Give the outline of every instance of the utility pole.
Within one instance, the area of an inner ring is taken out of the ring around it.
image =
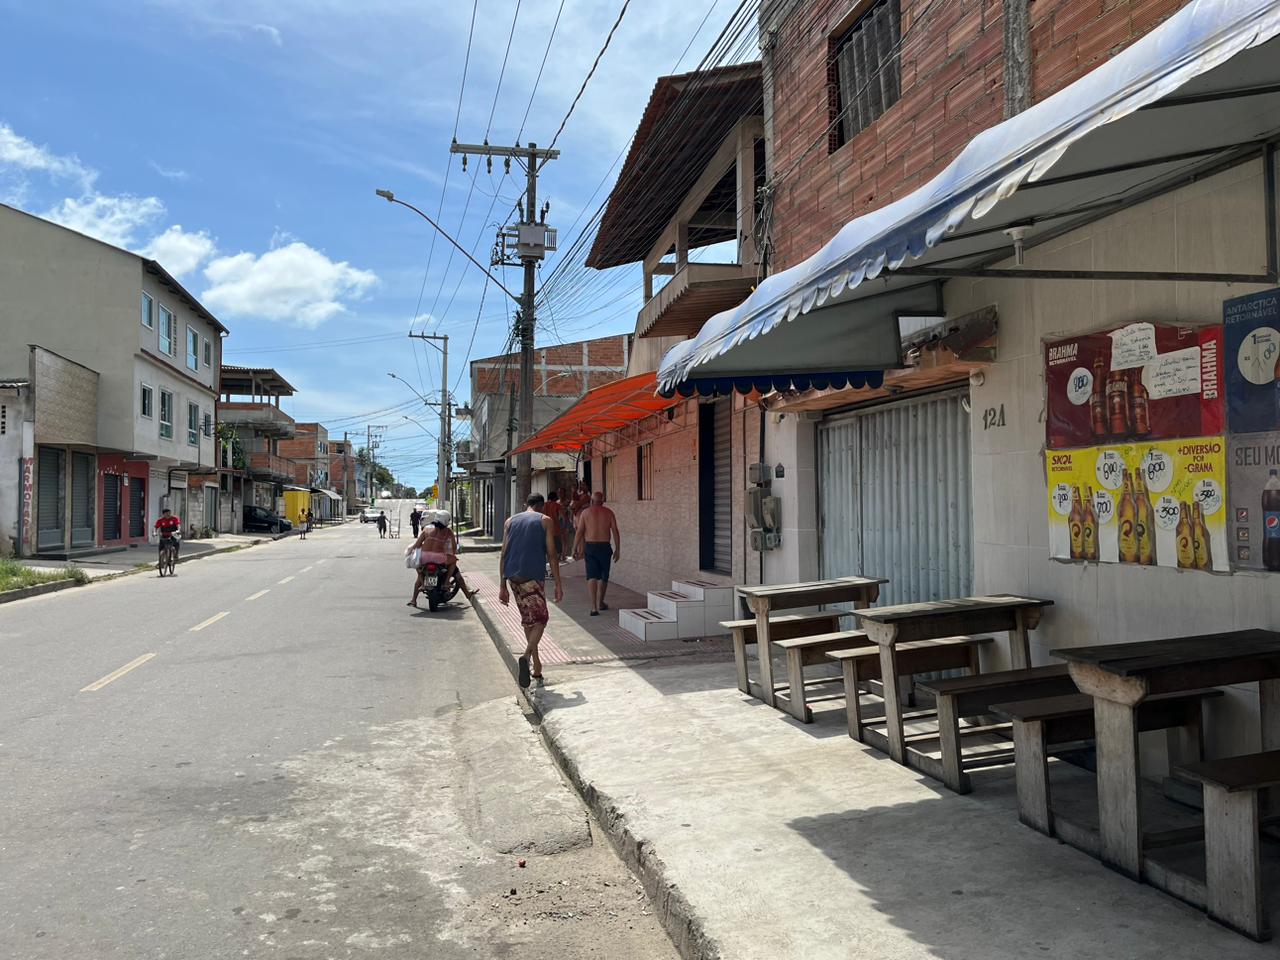
[[[450,148],[451,153],[462,154],[464,172],[468,156],[484,156],[491,172],[494,156],[503,158],[505,169],[509,171],[512,159],[524,167],[527,180],[520,222],[514,231],[500,233],[501,251],[497,262],[505,263],[510,252],[507,240],[514,240],[514,254],[524,269],[524,282],[518,315],[518,333],[520,345],[520,382],[518,442],[526,441],[533,431],[533,367],[536,319],[535,301],[536,269],[546,252],[556,248],[555,232],[544,225],[548,206],[539,211],[537,203],[537,176],[542,165],[560,155],[558,150],[539,149],[533,142],[525,146],[502,147],[490,145],[487,141],[479,145],[458,143],[455,139]],[[510,505],[512,514],[522,507],[530,492],[532,468],[531,453],[523,452],[517,456],[517,480],[516,503]]]
[[[421,333],[416,334],[411,332],[408,337],[426,341],[434,345],[438,344],[442,354],[440,417],[440,430],[438,436],[438,468],[437,507],[448,508],[449,486],[449,479],[452,451],[450,440],[451,414],[451,402],[448,387],[448,335]]]

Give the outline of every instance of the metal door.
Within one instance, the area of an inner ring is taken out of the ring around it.
[[[731,441],[732,399],[719,399],[714,404],[714,430],[713,463],[714,476],[713,515],[714,519],[713,570],[726,574],[732,572],[732,523],[731,508],[732,486],[732,446]]]
[[[72,452],[71,500],[71,546],[86,546],[95,544],[94,513],[94,503],[96,494],[95,479],[95,459],[93,455],[80,452]]]
[[[132,539],[146,536],[146,478],[137,476],[131,476],[129,482],[129,500],[130,504],[129,521],[129,535]]]
[[[821,560],[823,576],[859,574],[889,578],[881,593],[881,605],[965,596],[972,590],[972,542],[969,422],[962,405],[963,393],[952,393],[888,405],[821,425],[819,433]]]
[[[121,536],[121,503],[120,494],[121,480],[119,475],[111,474],[103,474],[103,539],[107,541],[119,540]]]
[[[37,505],[37,550],[57,549],[65,546],[65,503],[64,499],[65,479],[65,454],[62,450],[40,446],[38,454]]]

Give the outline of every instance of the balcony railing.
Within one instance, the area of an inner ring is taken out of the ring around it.
[[[295,468],[294,462],[286,458],[267,453],[248,453],[248,469],[250,474],[256,477],[268,478],[284,482],[292,482],[294,478]]]
[[[689,336],[696,334],[706,320],[717,313],[736,306],[749,295],[756,280],[756,268],[751,265],[690,262],[676,273],[645,305],[639,313],[637,328],[641,337]]]
[[[219,421],[237,428],[247,428],[262,436],[278,437],[293,437],[296,432],[296,424],[292,417],[273,404],[253,402],[221,402],[218,408]]]

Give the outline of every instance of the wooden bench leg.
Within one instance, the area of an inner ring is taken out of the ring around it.
[[[896,763],[905,764],[905,734],[903,726],[903,714],[897,682],[898,676],[896,650],[893,642],[881,642],[877,639],[881,669],[881,676],[885,691],[884,704],[886,728],[890,756]],[[872,629],[867,629],[869,635]]]
[[[862,725],[860,696],[858,675],[855,663],[851,660],[843,660],[841,664],[845,692],[848,735],[861,743],[862,739]]]
[[[748,673],[745,638],[741,630],[735,629],[732,633],[738,689],[742,692],[750,695],[750,685]]]
[[[971,793],[971,784],[968,775],[964,773],[959,728],[959,719],[956,709],[956,701],[954,697],[943,695],[937,698],[935,703],[939,728],[939,740],[944,784],[957,793]]]
[[[811,723],[812,717],[807,706],[803,672],[802,651],[795,649],[787,649],[786,654],[786,661],[789,688],[788,711],[794,718],[803,723]]]
[[[1142,871],[1142,823],[1140,797],[1138,739],[1135,711],[1132,706],[1094,696],[1094,720],[1097,748],[1097,780],[1101,857],[1103,861],[1135,880],[1140,880]]]
[[[1015,772],[1019,817],[1022,823],[1049,836],[1053,836],[1044,724],[1040,721],[1024,721],[1014,720],[1012,725],[1015,756]]]
[[[1215,919],[1257,940],[1269,939],[1270,931],[1262,903],[1259,827],[1259,807],[1257,791],[1241,791],[1232,793],[1212,784],[1204,783],[1204,808],[1208,912]]]

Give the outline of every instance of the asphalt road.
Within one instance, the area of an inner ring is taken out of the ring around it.
[[[264,957],[675,957],[632,879],[597,838],[514,704],[510,677],[469,607],[454,604],[434,615],[405,608],[412,579],[400,560],[409,530],[401,540],[379,540],[375,527],[356,523],[181,565],[172,580],[146,573],[0,607],[0,956],[9,960]]]

